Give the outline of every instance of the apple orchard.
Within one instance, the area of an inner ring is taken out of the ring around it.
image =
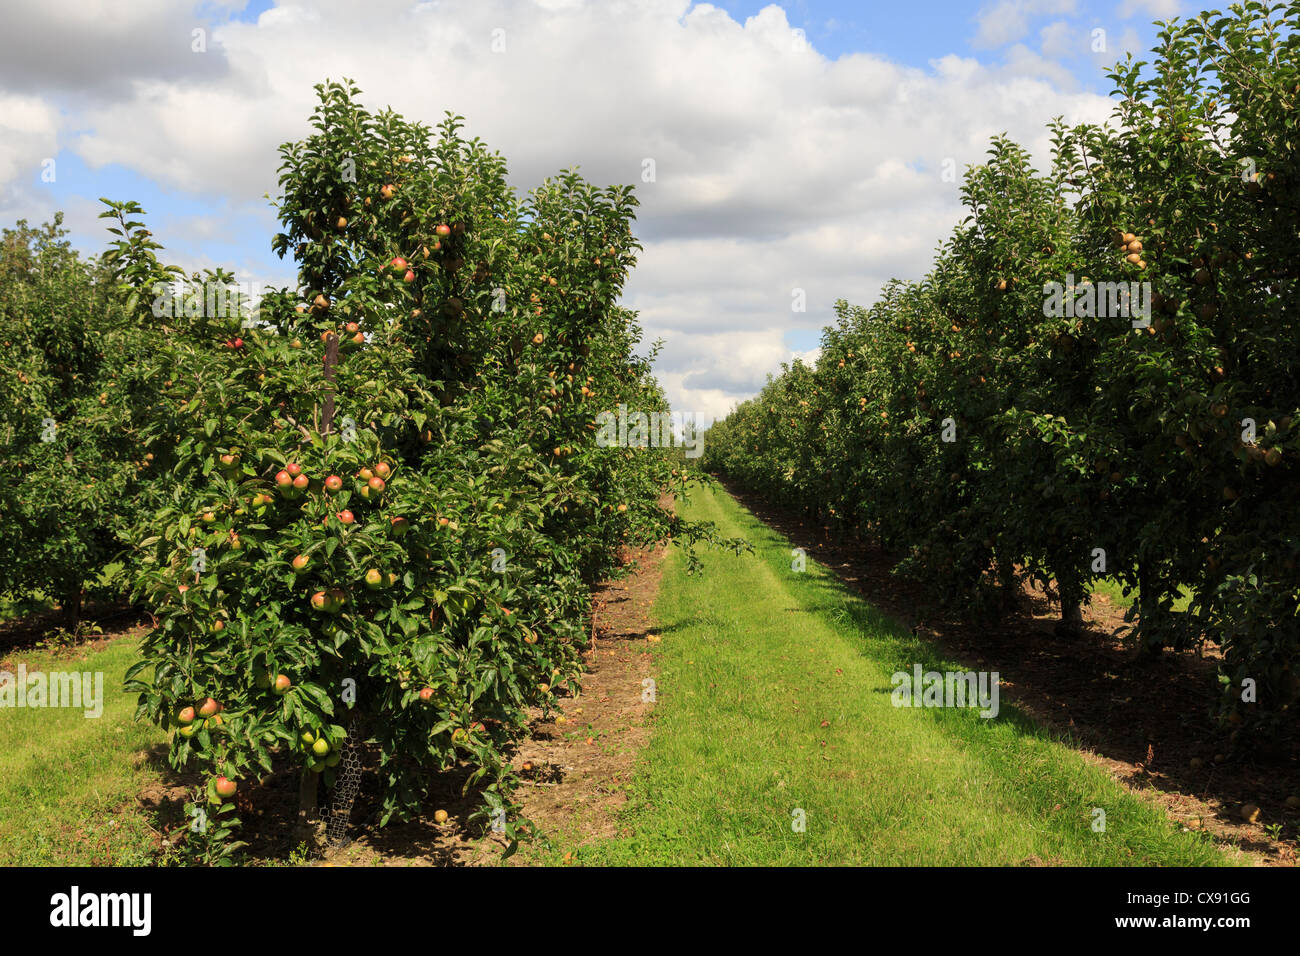
[[[1058,637],[1078,634],[1081,606],[1098,580],[1108,577],[1136,595],[1127,635],[1140,656],[1213,644],[1221,651],[1219,719],[1240,747],[1269,746],[1293,727],[1300,696],[1300,353],[1296,350],[1300,182],[1300,71],[1295,54],[1296,12],[1270,21],[1260,9],[1165,28],[1152,65],[1129,61],[1115,68],[1116,112],[1106,127],[1054,125],[1051,170],[1037,174],[1025,149],[998,137],[985,164],[969,170],[962,191],[968,214],[921,282],[893,282],[869,310],[840,302],[814,365],[797,362],[706,434],[704,467],[804,511],[840,534],[873,540],[893,556],[896,569],[922,584],[936,602],[995,627],[1029,578],[1049,589],[1061,612]],[[1051,308],[1068,276],[1069,294],[1079,304],[1097,300],[1088,287],[1149,285],[1150,322],[1134,321],[1128,310]]]
[[[598,188],[567,172],[522,196],[506,185],[505,162],[448,119],[435,132],[390,112],[365,112],[351,84],[323,83],[310,137],[282,147],[280,220],[273,248],[299,265],[299,288],[266,292],[254,312],[194,307],[226,273],[189,276],[190,300],[155,309],[159,289],[173,286],[180,270],[164,264],[135,203],[109,203],[117,239],[106,259],[125,336],[138,335],[119,425],[135,441],[127,486],[142,503],[131,517],[135,595],[157,618],[128,677],[141,714],[172,731],[171,762],[207,772],[205,840],[217,858],[233,849],[238,795],[285,758],[301,766],[305,808],[319,785],[333,788],[345,753],[367,753],[378,779],[382,821],[416,812],[437,773],[461,764],[512,840],[528,829],[509,802],[514,778],[505,754],[525,728],[529,712],[578,689],[593,581],[616,570],[621,548],[670,539],[689,547],[713,534],[660,508],[661,495],[681,492],[688,477],[684,462],[653,450],[599,447],[593,437],[598,412],[618,406],[667,410],[646,358],[633,353],[641,330],[616,301],[638,246],[630,233],[635,201],[628,188]]]

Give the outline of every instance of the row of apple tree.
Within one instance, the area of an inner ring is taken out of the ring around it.
[[[94,427],[33,404],[7,457],[47,475],[89,435],[118,437],[100,456],[115,480],[79,476],[75,502],[95,487],[114,516],[95,525],[122,542],[135,596],[157,619],[127,680],[139,696],[139,714],[173,732],[171,761],[207,771],[206,814],[222,821],[189,837],[216,859],[229,854],[236,807],[281,757],[303,770],[305,793],[334,786],[348,748],[377,755],[381,820],[417,812],[438,771],[462,765],[484,793],[483,818],[514,839],[527,829],[511,804],[510,747],[526,729],[531,707],[548,710],[579,687],[593,581],[617,569],[622,549],[668,539],[687,546],[714,536],[709,526],[680,521],[660,501],[686,487],[685,463],[651,450],[596,442],[598,415],[621,404],[648,412],[667,408],[646,356],[635,353],[641,330],[617,301],[638,247],[631,230],[636,199],[626,187],[598,188],[567,171],[523,195],[508,184],[505,161],[448,119],[436,130],[361,106],[350,83],[322,83],[311,136],[281,148],[278,251],[298,264],[298,287],[266,293],[255,305],[228,295],[229,274],[186,275],[166,264],[135,203],[110,203],[104,214],[117,238],[96,267],[111,279],[97,287],[128,346],[121,352],[99,344],[114,420]],[[41,443],[39,425],[54,417],[57,440]],[[77,405],[107,417],[96,396]]]
[[[1115,68],[1116,109],[1104,127],[1053,125],[1051,171],[1035,172],[1026,151],[1000,137],[963,183],[967,217],[938,252],[931,272],[919,282],[892,282],[870,309],[839,303],[814,365],[796,363],[708,432],[705,467],[816,515],[826,524],[873,537],[899,555],[898,570],[926,583],[936,599],[977,617],[997,615],[1025,575],[1050,583],[1062,609],[1061,631],[1074,632],[1094,581],[1109,576],[1136,592],[1134,640],[1145,653],[1211,641],[1223,649],[1221,716],[1241,735],[1292,720],[1300,686],[1300,355],[1295,345],[1300,257],[1300,156],[1295,149],[1300,86],[1294,37],[1300,11],[1277,23],[1254,9],[1228,17],[1167,25],[1151,65],[1129,62]],[[1185,613],[1174,605],[1190,591]]]

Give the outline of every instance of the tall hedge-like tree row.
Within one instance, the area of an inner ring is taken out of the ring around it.
[[[937,599],[992,618],[1021,574],[1053,582],[1062,606],[1061,631],[1073,632],[1093,580],[1108,575],[1140,590],[1137,638],[1146,652],[1211,640],[1223,647],[1223,719],[1264,732],[1293,716],[1300,688],[1300,355],[1297,345],[1297,278],[1300,271],[1300,75],[1297,52],[1300,11],[1250,4],[1236,14],[1163,25],[1156,60],[1116,67],[1117,108],[1106,127],[1054,125],[1053,169],[1038,175],[1023,148],[998,138],[986,163],[969,171],[962,193],[969,215],[939,251],[932,272],[919,283],[892,282],[870,310],[837,303],[838,324],[826,330],[815,367],[797,363],[708,432],[706,467],[898,550],[901,570],[929,583]],[[1173,611],[1182,587],[1194,595],[1186,614]],[[1116,293],[1121,282],[1134,293],[1126,315]]]
[[[507,184],[505,161],[448,119],[437,130],[363,108],[351,83],[322,83],[311,136],[281,148],[278,252],[298,264],[298,288],[268,291],[257,304],[225,294],[233,277],[223,271],[190,276],[165,263],[136,203],[109,203],[104,215],[117,238],[101,260],[81,265],[53,229],[6,233],[0,302],[13,342],[0,383],[11,430],[0,458],[5,512],[22,518],[21,534],[0,536],[6,589],[50,586],[71,593],[121,550],[137,598],[156,618],[127,684],[139,693],[139,715],[173,731],[171,762],[207,771],[205,825],[190,839],[209,860],[230,859],[236,797],[284,758],[302,769],[305,795],[334,779],[347,748],[378,755],[382,820],[417,811],[439,772],[461,763],[487,795],[483,810],[513,838],[528,830],[511,810],[510,744],[525,732],[531,707],[550,708],[579,686],[593,581],[618,569],[624,546],[716,541],[711,526],[679,520],[660,500],[684,491],[689,475],[680,454],[598,443],[598,416],[621,405],[648,413],[668,410],[647,356],[635,353],[641,329],[617,300],[639,246],[631,231],[636,200],[628,187],[598,188],[569,171],[522,195]],[[56,556],[64,576],[52,576],[31,554]],[[53,419],[55,441],[41,440],[41,425]]]

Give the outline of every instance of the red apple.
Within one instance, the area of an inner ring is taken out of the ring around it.
[[[287,470],[280,470],[275,476],[275,484],[282,490],[287,490],[293,486],[293,478]]]
[[[416,277],[414,272],[408,269],[403,277],[403,281],[408,284],[413,282]]]
[[[374,476],[374,472],[368,467],[362,467],[358,473],[358,477],[362,479],[363,481],[368,482],[370,478]]]
[[[404,517],[400,517],[391,518],[391,527],[394,538],[402,538],[410,528],[410,522]]]
[[[302,573],[306,571],[310,564],[310,557],[303,555],[298,555],[291,562],[293,569],[298,573]]]
[[[186,706],[177,713],[177,722],[183,725],[188,725],[193,723],[197,715],[195,708],[191,706]]]
[[[313,609],[322,612],[328,612],[330,603],[328,595],[323,591],[319,591],[312,595],[310,601]]]
[[[390,267],[394,272],[402,272],[408,269],[408,262],[403,257],[398,256],[391,258]]]
[[[386,479],[391,475],[391,467],[386,463],[381,461],[374,466],[374,473],[381,478]]]
[[[217,701],[209,697],[204,700],[198,710],[198,715],[203,718],[207,718],[212,717],[221,712],[223,708]]]
[[[302,466],[298,463],[291,463],[286,466],[285,470],[293,477],[296,477],[302,474]]]
[[[306,489],[309,485],[309,480],[307,476],[303,474],[298,474],[293,480],[293,486],[295,489],[302,490]]]
[[[440,224],[435,227],[435,233],[440,237],[448,237],[451,233],[451,228],[445,224]]]
[[[230,798],[237,792],[237,785],[235,781],[230,780],[223,775],[216,778],[215,785],[215,790],[218,796],[225,798]]]
[[[349,510],[340,511],[337,516],[340,522],[346,525],[350,525],[354,523],[354,514]]]
[[[243,339],[238,337],[234,339],[232,344],[235,349],[241,349],[244,344]]]
[[[434,696],[434,690],[430,687],[423,687],[418,694],[420,699],[427,702]]]
[[[343,486],[343,480],[337,475],[330,475],[325,480],[325,488],[331,492],[337,492],[341,490]]]
[[[383,479],[377,476],[375,476],[370,478],[366,485],[376,494],[382,493],[386,489],[386,484]]]
[[[283,696],[292,686],[292,681],[284,674],[277,675],[273,684],[273,691],[278,696]]]

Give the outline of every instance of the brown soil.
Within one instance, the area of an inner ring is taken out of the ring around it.
[[[826,528],[723,483],[751,513],[799,546],[919,636],[933,640],[946,657],[972,669],[999,671],[1004,699],[1060,735],[1120,782],[1163,808],[1170,817],[1190,829],[1205,829],[1220,843],[1237,847],[1255,864],[1291,866],[1297,863],[1300,809],[1285,807],[1286,798],[1300,794],[1300,735],[1293,731],[1266,756],[1235,754],[1227,736],[1216,731],[1208,716],[1216,695],[1215,655],[1165,651],[1150,660],[1142,660],[1116,636],[1124,613],[1099,596],[1084,612],[1085,631],[1075,639],[1061,639],[1052,630],[1060,614],[1044,592],[1025,587],[1021,608],[993,628],[968,625],[936,610],[920,589],[892,574],[890,557],[860,541],[835,542]],[[1256,824],[1245,823],[1240,812],[1247,803],[1261,808]],[[1264,827],[1268,825],[1281,825],[1277,838]],[[1194,757],[1204,765],[1192,768]]]

